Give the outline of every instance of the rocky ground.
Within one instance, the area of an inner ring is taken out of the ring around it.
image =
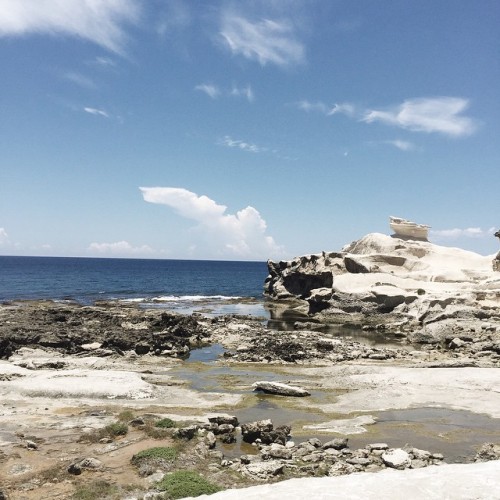
[[[196,470],[222,488],[249,486],[256,483],[311,476],[333,476],[387,468],[414,469],[439,464],[447,459],[437,450],[420,450],[417,442],[404,447],[367,441],[365,447],[350,449],[348,439],[340,434],[294,441],[290,426],[274,426],[272,421],[240,422],[230,410],[243,406],[243,395],[193,391],[171,376],[171,369],[179,366],[192,348],[220,342],[225,348],[223,364],[279,367],[286,379],[300,376],[306,388],[342,392],[333,403],[303,397],[294,405],[317,405],[320,412],[343,414],[354,421],[353,411],[426,405],[431,401],[499,417],[500,402],[494,388],[499,383],[500,330],[489,321],[459,329],[454,322],[439,338],[398,334],[392,347],[369,346],[352,338],[340,337],[319,322],[298,322],[293,331],[267,330],[258,319],[234,316],[211,318],[195,315],[185,316],[107,302],[90,307],[71,303],[19,302],[0,306],[0,485],[0,497],[14,499],[59,498],[160,498],[155,485],[164,475],[177,470]],[[169,448],[176,457],[171,459],[137,459],[139,452],[153,448]],[[492,460],[499,457],[499,447],[491,444],[478,451],[477,460]],[[157,427],[159,421],[173,420],[173,428]],[[384,329],[370,325],[367,334]],[[335,429],[337,421],[321,425]]]

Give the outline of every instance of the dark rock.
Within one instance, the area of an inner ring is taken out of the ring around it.
[[[231,444],[236,442],[236,436],[233,434],[235,433],[225,433],[227,434],[222,434],[220,437],[220,441],[225,444]]]
[[[235,427],[237,427],[239,422],[236,416],[224,415],[217,415],[208,417],[209,423],[214,423],[218,425],[225,424],[229,424]]]
[[[344,261],[345,267],[349,273],[356,273],[354,274],[363,273],[368,273],[371,271],[368,268],[356,259],[352,257],[346,257],[348,256],[344,257]]]
[[[338,450],[339,450],[347,448],[348,444],[348,438],[334,438],[334,439],[327,442],[322,445],[323,450],[324,449],[332,448]]]
[[[261,438],[263,433],[265,432],[269,433],[274,428],[271,420],[264,420],[243,424],[241,425],[242,439],[248,443],[252,443]]]
[[[135,346],[135,350],[136,354],[141,355],[143,355],[149,353],[151,348],[149,344],[145,343],[140,343]]]
[[[75,463],[72,464],[71,463],[67,470],[70,474],[76,475],[80,475],[82,473],[82,469],[79,464]]]
[[[197,434],[199,427],[196,425],[180,428],[176,431],[176,436],[183,439],[189,440],[193,439],[196,434]]]

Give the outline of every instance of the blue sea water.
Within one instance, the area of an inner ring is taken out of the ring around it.
[[[191,302],[211,300],[225,300],[233,298],[262,298],[264,280],[267,275],[267,265],[262,262],[122,259],[0,256],[0,302],[19,299],[39,299],[72,300],[85,304],[91,304],[97,300],[121,300],[141,302],[162,303]]]

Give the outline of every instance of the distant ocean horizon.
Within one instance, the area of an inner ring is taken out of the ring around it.
[[[242,299],[262,299],[264,282],[267,275],[267,266],[266,262],[235,261],[172,260],[116,258],[0,256],[0,301],[52,299],[50,300],[71,300],[84,304],[91,304],[98,300],[116,300],[171,305],[184,302],[223,301]]]

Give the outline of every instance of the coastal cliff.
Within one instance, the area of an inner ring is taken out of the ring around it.
[[[268,262],[269,275],[266,280],[264,293],[267,297],[321,321],[335,323],[358,323],[366,329],[381,328],[392,331],[439,339],[453,331],[472,332],[477,329],[500,331],[500,273],[492,269],[492,258],[456,248],[443,247],[428,242],[372,233],[346,246],[339,252],[326,252],[299,257],[290,261]]]

